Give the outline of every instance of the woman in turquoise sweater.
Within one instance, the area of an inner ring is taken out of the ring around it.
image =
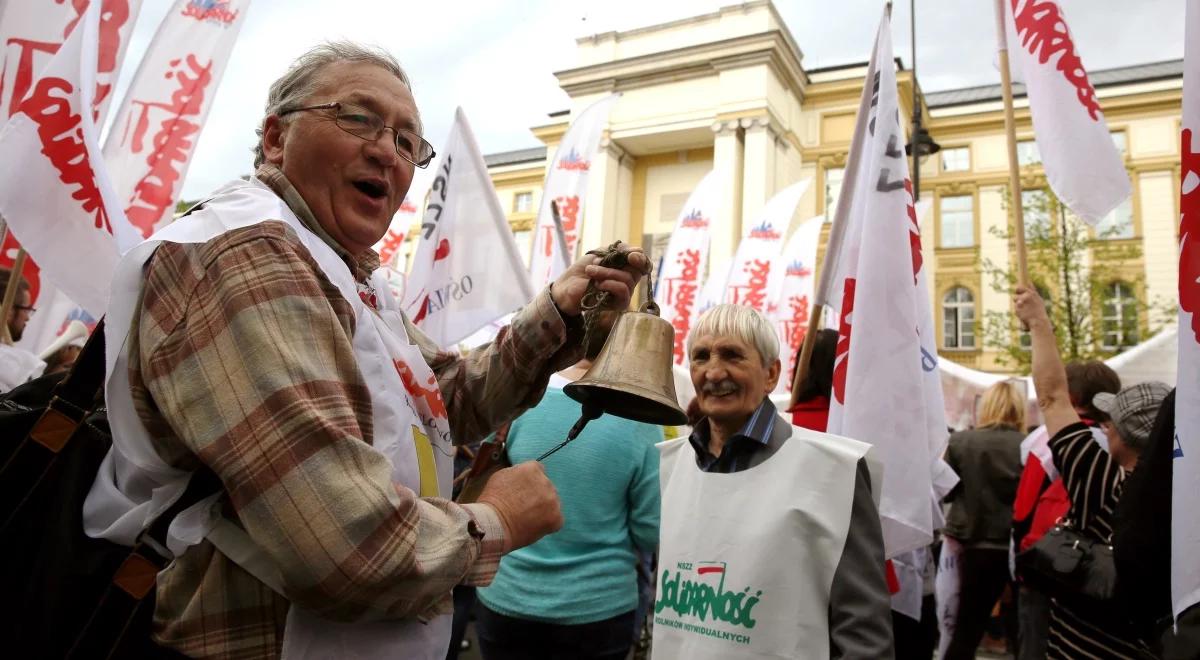
[[[652,552],[657,549],[660,507],[657,442],[663,439],[661,428],[606,415],[590,423],[575,441],[545,460],[545,471],[559,492],[565,524],[558,532],[505,556],[491,586],[478,590],[477,632],[484,660],[572,658],[618,660],[626,657],[634,639],[634,618],[639,596],[636,579],[637,551]],[[553,377],[542,401],[513,422],[508,438],[508,455],[514,464],[533,459],[561,442],[580,414],[580,405],[563,394],[562,386],[582,376],[589,365],[585,361]]]

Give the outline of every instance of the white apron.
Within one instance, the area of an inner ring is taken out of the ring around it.
[[[117,267],[107,319],[107,401],[115,445],[103,462],[84,508],[86,533],[130,545],[147,521],[181,495],[189,475],[165,464],[153,450],[150,439],[133,406],[128,379],[128,338],[132,317],[143,284],[143,267],[161,242],[204,243],[227,231],[252,225],[267,219],[282,220],[292,227],[321,269],[355,310],[356,326],[352,344],[362,376],[371,395],[375,447],[393,464],[392,481],[424,497],[449,497],[453,475],[453,451],[446,414],[435,377],[416,346],[410,343],[391,289],[378,272],[371,276],[372,291],[361,291],[342,259],[320,238],[307,229],[275,193],[257,180],[227,184],[200,210],[168,226],[129,252]],[[326,621],[292,606],[286,624],[283,653],[286,658],[443,658],[449,641],[451,618],[448,614],[423,624],[413,619],[351,625]],[[216,515],[216,494],[179,515],[170,528],[169,545],[176,556],[205,537],[240,566],[281,594],[282,579],[263,553],[241,529]],[[363,303],[372,292],[378,311]]]
[[[773,456],[757,466],[735,473],[705,473],[697,466],[695,451],[686,437],[660,443],[661,518],[658,587],[654,613],[653,657],[659,660],[721,660],[729,658],[829,658],[828,610],[832,581],[848,534],[858,460],[867,454],[870,445],[792,426],[792,435]]]

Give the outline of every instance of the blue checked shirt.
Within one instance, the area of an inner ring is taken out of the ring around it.
[[[705,418],[696,424],[689,440],[696,453],[698,466],[705,472],[726,473],[734,473],[751,467],[761,461],[752,462],[751,457],[768,447],[778,417],[776,407],[767,397],[762,402],[742,428],[727,441],[720,456],[714,456],[709,450],[710,430]]]

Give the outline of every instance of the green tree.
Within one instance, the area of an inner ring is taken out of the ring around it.
[[[1136,275],[1116,276],[1131,271],[1129,267],[1141,257],[1141,248],[1136,242],[1111,239],[1119,235],[1121,227],[1093,230],[1071,212],[1045,187],[1023,191],[1023,203],[1028,270],[1031,281],[1044,298],[1064,361],[1107,358],[1118,351],[1105,348],[1104,333],[1118,333],[1122,340],[1139,336],[1139,320],[1148,320],[1149,304],[1137,297],[1128,299],[1117,313],[1108,313],[1106,297],[1117,279],[1134,290],[1141,289],[1144,276],[1138,267]],[[1029,338],[1010,311],[989,311],[984,314],[983,340],[985,346],[998,350],[997,362],[1009,368],[1028,374],[1030,363]],[[994,291],[1012,296],[1017,283],[1015,252],[1009,264],[997,264],[988,259],[983,260],[982,270]],[[1014,248],[1013,223],[1005,227],[992,227],[988,230]],[[1111,319],[1120,315],[1120,322]]]

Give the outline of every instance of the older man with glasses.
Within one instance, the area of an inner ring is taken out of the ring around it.
[[[308,51],[270,88],[251,180],[231,183],[126,256],[118,269],[108,316],[110,346],[120,351],[106,391],[115,444],[93,485],[85,510],[87,533],[130,545],[157,504],[182,492],[192,472],[209,470],[219,478],[222,491],[176,518],[170,540],[175,562],[159,575],[153,634],[160,653],[199,657],[288,658],[371,657],[442,659],[450,636],[451,588],[458,583],[487,584],[503,554],[524,546],[563,525],[557,495],[536,461],[499,471],[475,504],[449,502],[453,445],[477,440],[539,401],[550,375],[580,359],[581,298],[592,281],[622,309],[648,260],[631,249],[626,270],[603,268],[585,256],[524,308],[494,342],[467,355],[440,351],[405,318],[377,270],[380,260],[370,248],[382,237],[410,187],[414,170],[433,160],[408,79],[393,57],[379,50],[333,42]]]

